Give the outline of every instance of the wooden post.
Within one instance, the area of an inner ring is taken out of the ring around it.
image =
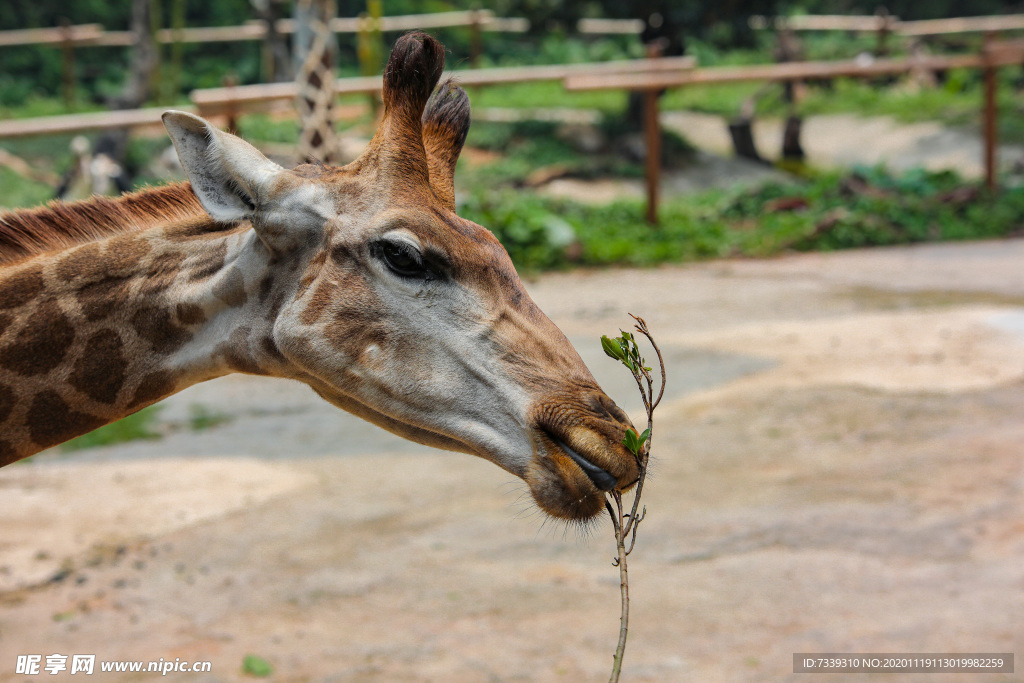
[[[880,57],[885,57],[888,53],[888,40],[893,28],[893,17],[885,6],[879,6],[876,11],[875,15],[878,21],[876,55]]]
[[[238,134],[238,119],[239,115],[237,106],[232,100],[225,109],[226,122],[225,127],[227,131],[233,134]],[[226,88],[233,88],[238,86],[238,80],[237,76],[234,72],[230,72],[221,79],[221,85]]]
[[[75,62],[74,45],[71,24],[67,17],[62,17],[60,21],[62,53],[63,57],[62,72],[62,88],[65,107],[69,109],[73,106],[75,98]]]
[[[166,73],[163,63],[163,48],[159,38],[163,19],[162,0],[149,0],[150,10],[150,24],[149,31],[154,50],[155,60],[155,65],[150,84],[150,90],[159,99],[161,95],[163,78]]]
[[[661,164],[661,136],[659,114],[659,91],[652,88],[643,90],[644,98],[644,122],[646,151],[647,221],[652,225],[658,225],[658,210]],[[660,57],[661,49],[656,43],[648,46],[647,56],[652,59]]]
[[[471,34],[471,44],[470,63],[473,68],[479,67],[479,61],[482,50],[482,27],[481,14],[478,9],[473,9],[470,16],[471,20],[470,28]]]
[[[997,100],[997,71],[989,53],[989,49],[995,41],[994,33],[987,33],[983,47],[984,93],[983,116],[984,148],[985,175],[987,188],[992,191],[996,191],[997,135],[998,115]]]
[[[173,0],[171,8],[171,20],[172,36],[170,68],[166,78],[162,79],[163,83],[161,98],[163,102],[173,102],[178,95],[181,86],[184,58],[183,34],[186,23],[185,0]]]

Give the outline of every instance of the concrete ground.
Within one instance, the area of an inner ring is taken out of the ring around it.
[[[633,605],[623,681],[708,681],[821,680],[791,671],[795,652],[1024,652],[1024,240],[1011,240],[791,256],[762,261],[722,261],[681,267],[553,274],[528,284],[537,302],[574,341],[609,392],[637,414],[628,376],[600,353],[598,337],[628,324],[627,310],[646,316],[669,361],[669,393],[656,417],[653,470],[644,496],[648,510],[630,564]],[[521,483],[483,460],[414,447],[333,409],[299,384],[236,376],[200,385],[169,399],[159,419],[164,439],[70,454],[50,453],[0,471],[0,682],[51,679],[15,674],[17,654],[95,654],[98,660],[209,660],[211,673],[170,673],[173,681],[240,681],[247,653],[269,661],[276,681],[606,681],[618,631],[619,599],[611,526],[603,520],[584,533],[540,518]],[[188,425],[197,414],[221,420],[198,432]],[[121,674],[96,680],[154,680],[154,674]],[[928,681],[974,680],[962,675],[928,675]],[[984,680],[1020,680],[1020,674]]]

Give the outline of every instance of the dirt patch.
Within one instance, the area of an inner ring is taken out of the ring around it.
[[[0,480],[0,519],[4,519],[5,531],[0,547],[0,592],[41,584],[74,566],[76,560],[92,548],[114,546],[141,538],[158,537],[295,491],[312,483],[309,475],[276,465],[248,460],[171,458],[159,460],[88,463],[69,462],[45,466],[20,465],[5,469]]]
[[[888,116],[864,117],[848,114],[807,116],[801,130],[801,142],[809,165],[827,168],[847,168],[857,164],[870,166],[883,164],[897,172],[921,167],[933,171],[954,170],[966,178],[981,178],[984,174],[983,142],[979,131],[951,129],[935,122],[904,123]],[[682,134],[701,150],[731,157],[732,147],[725,120],[719,116],[690,112],[667,112],[662,114],[663,125]],[[755,121],[753,130],[759,152],[767,159],[780,158],[785,121],[777,119],[760,119]],[[1009,168],[1024,155],[1024,147],[1017,145],[1001,145],[999,151],[1000,166]]]

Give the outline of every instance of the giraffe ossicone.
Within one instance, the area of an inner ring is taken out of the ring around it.
[[[0,465],[8,464],[136,411],[194,383],[237,372],[301,380],[331,403],[412,441],[484,457],[526,481],[538,506],[555,517],[585,521],[604,509],[604,491],[632,487],[638,473],[635,457],[620,444],[630,421],[598,385],[568,340],[529,298],[505,250],[489,231],[455,214],[453,172],[470,123],[468,96],[450,81],[436,87],[443,68],[443,48],[435,39],[417,32],[396,42],[384,75],[384,118],[363,155],[345,167],[305,164],[289,170],[276,165],[249,144],[188,113],[168,112],[163,119],[190,181],[127,195],[45,207],[0,216]]]

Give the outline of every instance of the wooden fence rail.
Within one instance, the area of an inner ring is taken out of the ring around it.
[[[455,78],[459,84],[469,88],[501,84],[546,81],[561,81],[571,76],[590,73],[607,74],[639,74],[651,72],[678,73],[694,68],[695,60],[691,57],[671,57],[654,60],[641,59],[577,64],[548,65],[525,67],[493,68],[451,71],[446,74]],[[276,83],[204,89],[192,91],[190,98],[200,111],[206,113],[222,113],[227,110],[239,112],[258,109],[282,101],[290,101],[297,95],[297,86],[293,83]],[[371,94],[381,91],[381,76],[336,79],[334,90],[338,95]]]
[[[132,110],[120,110],[42,117],[27,119],[14,119],[0,121],[0,139],[47,135],[53,135],[144,126],[160,123],[162,115],[169,107],[158,107]],[[195,108],[187,106],[175,106],[178,109],[195,112]]]
[[[946,18],[942,19],[903,21],[897,17],[888,15],[803,15],[769,18],[762,16],[752,16],[748,23],[754,29],[785,28],[796,31],[834,31],[871,32],[886,31],[907,37],[967,33],[983,33],[1018,30],[1024,30],[1024,14]]]
[[[403,32],[411,30],[462,27],[477,27],[481,30],[497,32],[526,32],[530,23],[524,19],[495,17],[491,10],[471,10],[383,17],[378,20],[371,17],[335,18],[330,25],[335,33],[357,33],[363,30],[379,29],[385,32]],[[43,45],[61,45],[70,43],[77,47],[98,46],[130,46],[136,41],[135,35],[128,31],[105,31],[100,24],[84,24],[65,27],[40,28],[0,31],[0,46]],[[267,29],[265,22],[254,20],[238,26],[199,27],[180,29],[159,29],[155,39],[162,43],[192,43],[257,41],[266,37]],[[279,33],[294,33],[296,23],[291,19],[282,19],[275,24]]]
[[[712,67],[700,68],[678,73],[642,73],[628,76],[618,75],[581,75],[567,77],[565,87],[571,91],[618,89],[634,90],[661,89],[693,85],[730,83],[753,81],[784,81],[846,77],[870,77],[908,72],[913,69],[938,70],[956,68],[979,68],[983,62],[983,56],[978,54],[945,56],[936,55],[897,59],[827,61],[811,62],[789,62],[776,64]]]
[[[654,60],[629,60],[580,64],[464,70],[447,72],[461,84],[468,87],[532,81],[560,81],[571,75],[594,71],[601,73],[638,73],[646,71],[679,71],[693,68],[695,63],[691,57],[673,57]],[[0,121],[0,139],[141,126],[159,123],[162,108],[144,109],[78,114]],[[178,107],[207,116],[220,115],[236,116],[248,111],[257,111],[293,102],[297,94],[297,86],[290,82],[194,90],[191,95],[194,107]],[[380,76],[337,79],[334,90],[337,95],[372,94],[381,91],[382,81]]]
[[[99,24],[85,24],[63,27],[23,29],[17,30],[0,31],[0,46],[47,45],[62,45],[70,42],[75,45],[90,45],[101,39],[104,34],[103,27]]]
[[[529,20],[521,18],[497,17],[491,10],[470,10],[381,17],[339,17],[332,20],[329,27],[336,33],[358,33],[364,31],[400,32],[444,28],[469,27],[489,32],[522,33],[529,30]],[[127,31],[105,31],[100,24],[83,24],[64,27],[40,28],[0,31],[0,46],[47,45],[62,45],[70,43],[76,47],[99,46],[131,46],[135,41],[135,34]],[[237,26],[198,27],[181,29],[160,29],[155,36],[159,43],[192,43],[258,41],[266,37],[267,29],[265,22],[254,20]],[[584,19],[579,22],[577,31],[589,34],[639,34],[644,24],[637,20],[616,20]],[[277,33],[289,34],[295,32],[295,22],[291,19],[281,19],[276,22]]]

